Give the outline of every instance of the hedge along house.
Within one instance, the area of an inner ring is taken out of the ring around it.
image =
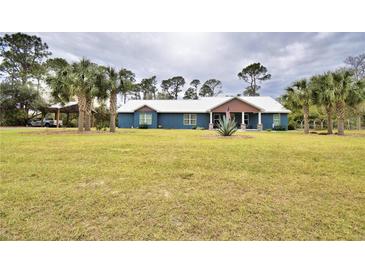
[[[280,126],[287,129],[288,125],[288,114],[290,111],[286,109],[278,102],[270,97],[260,96],[254,97],[205,97],[194,100],[130,100],[118,109],[118,128],[136,128],[147,125],[150,128],[190,129],[198,127],[212,129],[217,126],[220,119],[228,115],[236,121],[238,127],[244,130],[249,129],[271,129],[275,126]]]

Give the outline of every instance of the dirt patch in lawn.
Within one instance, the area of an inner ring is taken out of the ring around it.
[[[65,134],[84,135],[88,135],[107,134],[117,134],[121,133],[125,134],[130,132],[122,131],[124,132],[118,132],[112,133],[108,131],[88,131],[80,132],[76,130],[54,130],[50,129],[52,130],[44,130],[36,131],[38,130],[32,131],[25,131],[19,132],[20,134],[31,135],[60,135]]]
[[[344,137],[360,137],[364,138],[365,137],[365,133],[361,133],[360,131],[359,133],[353,132],[346,132],[345,130],[345,135],[338,135],[338,133],[336,132],[332,134],[328,134],[327,132],[321,132],[311,131],[310,134],[317,135],[333,136]]]
[[[201,137],[204,137],[202,138],[211,139],[249,139],[254,138],[253,136],[243,135],[236,135],[228,136],[212,135],[205,135]]]
[[[365,138],[365,134],[363,133],[346,133],[346,131],[344,136],[347,137],[345,136],[358,137]]]

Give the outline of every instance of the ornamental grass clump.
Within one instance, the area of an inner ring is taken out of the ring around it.
[[[222,136],[230,136],[234,134],[237,130],[236,123],[234,119],[227,119],[224,115],[223,119],[220,119],[219,122],[217,132]]]

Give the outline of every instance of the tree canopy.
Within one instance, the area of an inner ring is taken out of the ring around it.
[[[0,37],[0,57],[2,57],[2,61],[0,65],[0,73],[2,74],[12,82],[19,80],[24,84],[31,78],[38,78],[44,71],[42,67],[45,59],[52,54],[48,49],[48,45],[42,41],[38,36],[21,33],[16,33],[14,34],[6,34],[2,37]]]
[[[222,84],[220,80],[214,79],[209,79],[204,83],[200,89],[199,94],[200,96],[205,97],[211,97],[216,96],[222,93],[221,87],[222,89]]]
[[[157,88],[156,85],[157,83],[156,76],[151,76],[153,77],[142,79],[140,83],[140,87],[143,94],[143,99],[156,99]]]
[[[178,95],[182,90],[182,89],[185,84],[185,79],[181,76],[176,76],[171,78],[170,78],[161,82],[161,86],[162,90],[166,95],[166,97],[169,99],[173,99],[177,100],[178,99]]]
[[[238,73],[238,77],[248,83],[250,85],[245,89],[244,94],[244,95],[249,96],[259,96],[259,89],[262,87],[258,85],[260,84],[258,83],[271,79],[271,74],[269,74],[267,68],[261,64],[259,63],[253,63],[242,69],[242,71]]]
[[[40,83],[44,78],[46,73],[45,62],[47,58],[51,54],[48,50],[48,46],[38,37],[16,32],[15,34],[6,34],[0,38],[0,75],[2,76],[0,96],[0,110],[1,108],[0,124],[5,125],[26,125],[31,118],[44,111],[46,103],[40,92]],[[36,86],[35,86],[32,80],[38,81]]]
[[[200,84],[200,80],[196,79],[195,79],[190,82],[190,86],[185,92],[183,99],[198,99],[198,87]]]
[[[345,64],[349,65],[354,74],[355,79],[358,80],[365,78],[365,53],[364,53],[357,56],[350,56],[345,59]]]

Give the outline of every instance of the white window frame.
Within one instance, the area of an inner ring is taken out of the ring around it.
[[[184,114],[183,117],[183,124],[186,126],[196,126],[197,124],[197,114]]]
[[[281,117],[280,113],[274,113],[273,116],[273,126],[280,126],[281,124]],[[277,119],[274,118],[276,117]]]
[[[139,125],[152,125],[152,113],[141,112],[139,115]]]

